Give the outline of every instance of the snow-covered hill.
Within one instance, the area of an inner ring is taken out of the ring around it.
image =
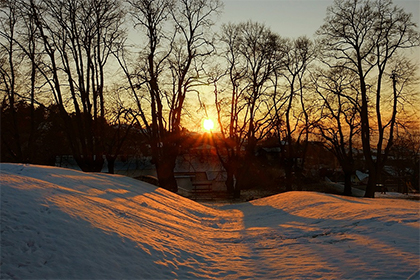
[[[197,278],[307,278],[342,278],[419,279],[419,202],[399,199],[365,199],[307,192],[290,192],[246,203],[227,205],[216,208],[205,206],[151,185],[122,176],[103,174],[88,174],[73,170],[29,165],[1,164],[1,278],[22,279],[36,278],[73,279],[107,279],[128,278],[132,279]]]

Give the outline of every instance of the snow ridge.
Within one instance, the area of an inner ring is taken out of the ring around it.
[[[395,279],[417,279],[419,275],[419,202],[399,199],[363,199],[308,192],[290,192],[244,203],[213,207],[205,206],[162,189],[127,177],[105,174],[88,174],[73,170],[59,168],[17,164],[1,164],[1,279],[49,278],[62,279],[133,278],[137,279],[202,278],[298,278],[349,279],[360,278]]]

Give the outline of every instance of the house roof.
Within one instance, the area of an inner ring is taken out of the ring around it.
[[[217,156],[213,155],[205,155],[205,156],[190,154],[179,155],[176,161],[176,165],[174,171],[177,172],[223,172],[225,171]]]
[[[358,170],[357,169],[356,174],[357,178],[361,181],[362,181],[370,176],[369,175],[369,174],[364,173]]]

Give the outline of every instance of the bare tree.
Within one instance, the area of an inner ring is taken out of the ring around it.
[[[341,166],[344,174],[344,195],[352,195],[352,190],[351,177],[355,172],[354,149],[354,140],[356,136],[360,134],[360,123],[358,101],[359,96],[351,93],[357,92],[357,76],[345,69],[337,67],[325,70],[320,69],[312,75],[312,79],[315,91],[320,98],[319,107],[319,119],[315,125],[325,142],[326,148],[335,155]]]
[[[402,9],[394,6],[390,0],[373,2],[368,0],[336,0],[328,10],[324,25],[318,31],[319,38],[329,59],[355,73],[359,77],[361,133],[363,151],[369,170],[369,179],[365,194],[366,197],[374,197],[375,187],[380,181],[380,174],[389,155],[389,151],[393,144],[394,131],[398,109],[398,102],[393,98],[386,97],[387,92],[383,90],[384,78],[390,75],[389,62],[400,50],[413,47],[419,45],[419,34],[416,28],[416,24],[411,20],[411,16]],[[391,109],[392,114],[385,114]]]
[[[196,85],[200,84],[199,80],[202,70],[200,60],[205,58],[213,51],[211,39],[210,28],[213,24],[212,17],[221,9],[221,2],[217,0],[206,1],[196,0],[166,1],[141,0],[137,1],[129,1],[132,10],[132,14],[136,25],[141,26],[148,41],[145,49],[140,52],[140,62],[136,72],[134,73],[121,55],[119,59],[128,79],[132,93],[135,98],[139,115],[139,119],[150,142],[152,153],[152,159],[155,164],[160,185],[169,190],[177,192],[177,185],[174,175],[175,162],[178,155],[181,142],[181,123],[186,96],[193,92]],[[150,107],[150,113],[145,110],[145,104]]]
[[[111,94],[106,95],[107,104],[106,117],[108,125],[104,126],[104,140],[105,156],[107,161],[108,173],[113,174],[115,173],[115,163],[118,157],[124,150],[127,146],[127,141],[134,133],[135,126],[137,121],[137,114],[125,104],[125,89],[115,86]]]
[[[38,95],[37,88],[37,81],[39,77],[39,72],[37,68],[37,64],[39,63],[39,58],[41,57],[38,53],[39,50],[37,38],[38,30],[33,18],[27,17],[24,11],[24,5],[20,4],[21,11],[21,15],[23,30],[20,40],[27,46],[23,51],[27,56],[30,63],[29,75],[30,77],[30,86],[29,90],[30,94],[29,98],[30,106],[30,117],[31,121],[30,126],[30,131],[28,141],[28,156],[29,162],[32,162],[33,157],[36,147],[35,148],[37,130],[35,126],[35,112],[36,94]]]
[[[38,133],[35,126],[35,113],[37,102],[34,96],[40,92],[36,86],[38,75],[36,64],[40,52],[37,48],[37,44],[36,35],[37,29],[32,19],[25,15],[23,1],[3,1],[1,8],[1,17],[0,42],[3,56],[1,66],[2,91],[5,97],[2,108],[4,115],[7,111],[8,116],[3,115],[11,125],[7,132],[2,134],[2,138],[3,147],[7,146],[8,154],[12,155],[13,161],[26,162],[33,162],[36,142],[35,140]],[[30,114],[25,117],[29,119],[30,124],[27,130],[22,132],[18,119],[24,119],[16,113],[18,104],[29,103]]]
[[[105,75],[105,69],[111,50],[121,34],[122,14],[120,4],[117,0],[102,0],[88,1],[82,0],[40,1],[30,0],[26,5],[27,16],[31,18],[36,25],[44,55],[42,62],[36,64],[37,69],[41,72],[46,82],[50,86],[54,100],[59,107],[65,124],[65,130],[74,156],[80,168],[84,171],[100,171],[103,164],[103,134],[105,122],[105,102],[104,97]]]
[[[213,141],[215,145],[217,154],[219,159],[227,173],[226,184],[228,194],[233,197],[240,197],[241,182],[240,167],[241,167],[242,149],[245,145],[246,133],[246,122],[242,122],[243,111],[245,107],[242,101],[244,91],[239,88],[239,84],[233,82],[230,94],[231,95],[225,96],[223,90],[219,90],[219,83],[221,78],[225,76],[225,72],[219,73],[215,72],[209,78],[214,87],[214,95],[217,114],[217,119],[220,129],[220,138],[217,133],[213,137]],[[230,79],[235,81],[237,77],[236,78],[231,75],[234,73],[230,73]]]
[[[18,46],[15,42],[18,35],[17,33],[19,17],[18,7],[15,1],[5,1],[1,3],[0,34],[1,38],[0,43],[1,50],[0,65],[0,70],[1,78],[0,83],[2,94],[4,97],[2,101],[2,115],[8,112],[10,115],[11,126],[10,127],[11,131],[6,132],[2,131],[1,136],[2,146],[6,146],[9,153],[15,161],[20,162],[24,160],[21,139],[18,122],[17,110],[16,105],[18,101],[17,68],[19,67],[20,61],[18,54]],[[6,138],[10,132],[10,137]]]
[[[420,142],[420,137],[418,129],[419,124],[417,119],[403,127],[399,126],[397,130],[394,144],[391,151],[392,159],[389,164],[393,169],[394,173],[393,176],[396,176],[398,189],[407,193],[415,190],[419,191],[419,176],[420,168],[419,164]]]
[[[226,184],[228,194],[237,198],[240,194],[240,186],[236,182],[239,172],[241,152],[246,136],[246,121],[241,120],[245,110],[244,100],[246,85],[244,85],[243,79],[245,75],[246,68],[240,56],[237,46],[241,30],[231,23],[222,27],[223,33],[220,40],[225,44],[226,48],[221,54],[226,60],[228,67],[226,71],[223,65],[216,65],[213,70],[209,73],[209,83],[212,83],[214,87],[214,96],[217,115],[217,119],[220,129],[221,139],[214,137],[214,142],[219,159],[227,173]],[[228,84],[231,88],[227,91],[220,89],[224,77],[228,77]]]
[[[306,104],[305,97],[309,92],[305,82],[305,78],[308,72],[308,67],[315,58],[316,54],[315,47],[312,41],[306,37],[300,37],[293,40],[285,40],[282,46],[281,52],[284,56],[278,60],[278,65],[275,80],[276,88],[274,98],[275,109],[273,119],[274,128],[282,145],[282,152],[286,177],[286,190],[292,190],[292,181],[293,173],[301,170],[303,166],[298,164],[297,159],[299,157],[303,159],[305,154],[308,141],[310,124],[309,109]],[[302,134],[304,137],[302,152],[298,153],[298,147]],[[282,84],[285,89],[282,92]]]
[[[247,85],[245,98],[247,102],[246,106],[247,124],[247,144],[246,146],[247,156],[254,155],[257,137],[257,133],[262,128],[258,119],[262,117],[258,115],[261,106],[265,102],[264,98],[268,96],[268,88],[272,87],[271,78],[275,69],[275,60],[279,58],[276,54],[279,50],[281,41],[280,37],[262,24],[250,22],[237,25],[241,33],[236,46],[246,66],[246,70],[244,78]]]
[[[229,193],[236,197],[240,196],[240,191],[249,181],[249,168],[254,156],[256,144],[269,130],[268,114],[267,110],[270,90],[272,86],[271,77],[274,73],[275,61],[281,39],[267,27],[261,24],[249,21],[245,23],[223,25],[221,40],[224,44],[222,55],[226,64],[227,71],[215,75],[211,80],[214,85],[215,101],[218,117],[218,122],[221,129],[221,142],[217,148],[222,163],[227,172],[227,178],[226,185]]]
[[[150,141],[152,152],[152,157],[155,164],[161,186],[172,191],[176,191],[177,187],[173,172],[175,161],[169,158],[167,162],[163,160],[164,156],[172,151],[171,146],[173,142],[169,140],[164,111],[164,94],[161,88],[161,78],[164,66],[167,66],[167,60],[172,50],[172,41],[175,34],[175,30],[172,35],[168,35],[164,29],[164,25],[170,16],[170,12],[174,5],[174,1],[157,1],[141,0],[139,1],[129,1],[131,8],[130,14],[132,15],[135,22],[135,26],[138,26],[146,32],[147,44],[143,51],[140,52],[140,62],[135,73],[132,72],[128,65],[124,60],[126,55],[120,54],[118,59],[126,74],[132,93],[135,98],[139,115],[140,126],[145,128],[143,131]],[[143,107],[147,106],[142,101],[147,100],[150,105],[150,117]]]

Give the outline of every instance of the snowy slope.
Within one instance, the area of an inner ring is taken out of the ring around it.
[[[205,206],[148,184],[117,175],[99,174],[88,174],[73,170],[27,165],[1,164],[1,278],[22,279],[34,278],[75,279],[107,279],[128,278],[132,279],[215,278],[334,278],[419,279],[419,202],[399,199],[362,199],[307,192],[290,192],[250,202],[213,208]]]

